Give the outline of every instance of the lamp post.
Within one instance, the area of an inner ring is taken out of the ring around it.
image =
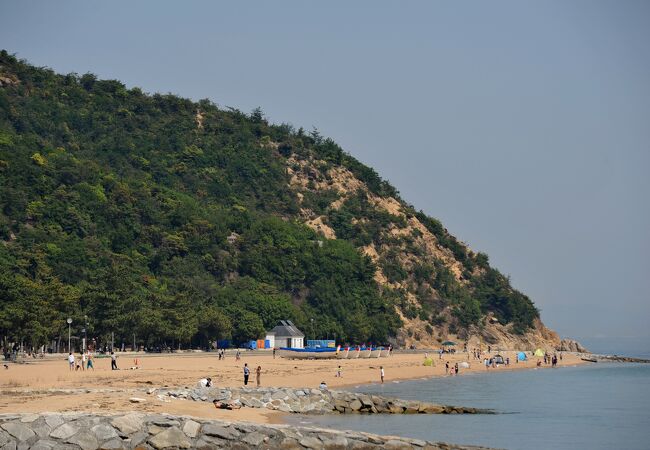
[[[314,325],[314,319],[312,318],[311,317],[310,322],[311,320],[312,336],[315,341]]]
[[[70,341],[71,343],[71,326],[72,320],[71,318],[67,318],[68,327],[69,327],[68,345],[68,351],[71,352]]]
[[[82,351],[85,353],[87,346],[87,332],[88,324],[87,315],[84,315],[84,319],[85,325],[84,329],[82,330],[84,333],[84,338],[83,347]]]

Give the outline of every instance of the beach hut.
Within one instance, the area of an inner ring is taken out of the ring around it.
[[[273,346],[278,347],[297,348],[301,349],[304,348],[304,334],[289,320],[281,320],[279,324],[269,332],[267,334],[266,338],[268,341],[273,335]]]
[[[519,361],[526,361],[527,359],[526,354],[523,352],[519,352],[517,355],[518,362]]]
[[[546,354],[545,353],[541,348],[537,348],[534,353],[534,356],[538,357],[542,357]]]

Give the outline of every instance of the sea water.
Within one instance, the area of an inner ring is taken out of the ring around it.
[[[369,415],[293,416],[289,419],[292,423],[340,429],[349,429],[379,434],[404,436],[434,441],[512,449],[650,449],[650,364],[610,363],[597,363],[588,365],[515,371],[503,371],[491,369],[486,373],[431,378],[431,379],[360,386],[352,390],[420,401],[494,409],[497,415]],[[385,375],[390,381],[390,372]]]

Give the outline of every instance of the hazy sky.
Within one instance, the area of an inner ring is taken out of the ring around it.
[[[38,66],[48,66],[59,72],[95,73],[102,78],[114,78],[149,92],[170,92],[195,99],[208,98],[218,104],[249,111],[260,105],[271,121],[318,129],[397,186],[404,199],[438,219],[458,238],[489,255],[492,263],[535,301],[546,324],[568,337],[629,336],[650,340],[650,236],[650,1],[501,1],[317,2],[305,1],[170,2],[160,1],[73,2],[29,1],[0,3],[0,46]]]

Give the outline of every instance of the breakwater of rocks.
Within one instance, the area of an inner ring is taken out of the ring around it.
[[[608,362],[615,362],[638,363],[650,363],[650,359],[639,358],[623,356],[615,355],[596,355],[592,354],[588,356],[599,361]]]
[[[43,414],[0,414],[0,448],[15,450],[28,449],[41,450],[154,449],[262,449],[341,449],[369,449],[380,448],[403,449],[417,448],[426,449],[466,449],[473,448],[406,438],[385,436],[353,431],[342,431],[278,425],[264,425],[200,419],[167,415],[130,413],[125,415]]]
[[[165,397],[187,399],[197,401],[238,401],[242,406],[256,408],[264,408],[292,413],[311,414],[338,413],[375,413],[398,414],[467,414],[492,413],[492,411],[467,407],[443,405],[358,393],[323,389],[259,387],[261,388],[191,388],[171,390],[157,390],[158,398],[164,401]]]

